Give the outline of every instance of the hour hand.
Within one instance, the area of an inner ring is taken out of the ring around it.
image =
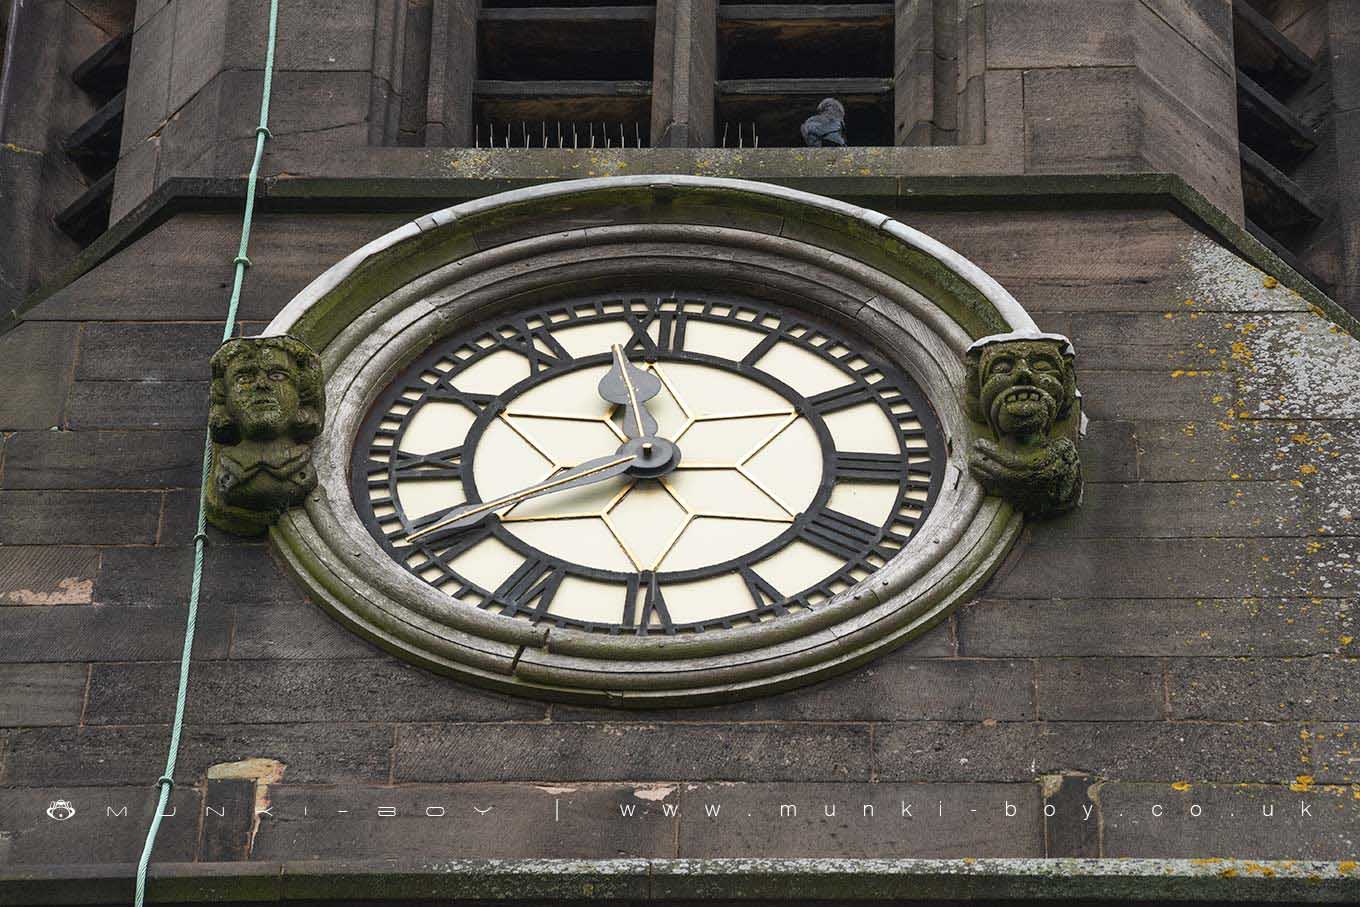
[[[626,472],[637,459],[636,453],[626,452],[591,460],[523,489],[483,502],[461,505],[446,513],[429,525],[419,526],[405,538],[410,543],[437,532],[458,530],[474,525],[496,511],[535,497],[603,481]]]
[[[629,361],[620,344],[612,346],[613,367],[599,382],[599,393],[603,400],[624,406],[623,429],[626,437],[630,439],[655,436],[657,430],[657,422],[644,404],[659,394],[662,388],[660,380],[653,374],[638,368]]]

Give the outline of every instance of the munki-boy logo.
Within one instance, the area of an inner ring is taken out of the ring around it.
[[[51,818],[58,821],[64,821],[71,818],[75,815],[75,810],[70,801],[64,800],[54,800],[50,804],[45,813]]]

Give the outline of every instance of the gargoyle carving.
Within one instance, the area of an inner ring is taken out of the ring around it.
[[[305,343],[288,336],[230,339],[213,356],[209,422],[213,448],[207,503],[207,519],[218,528],[239,535],[260,535],[289,508],[302,502],[318,481],[311,463],[311,443],[324,425],[324,388],[320,359]]]
[[[969,458],[970,470],[990,494],[1000,495],[1029,516],[1044,517],[1072,508],[1079,502],[1082,486],[1079,455],[1074,441],[1079,435],[1080,411],[1073,364],[1074,352],[1068,340],[1060,335],[1018,332],[985,337],[972,344],[966,354],[967,374],[966,404],[973,419],[990,427],[992,437],[978,437]]]

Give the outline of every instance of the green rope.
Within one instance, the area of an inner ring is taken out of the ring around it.
[[[194,548],[194,559],[175,712],[165,771],[158,781],[160,795],[139,862],[136,883],[135,907],[143,907],[147,870],[164,811],[174,784],[173,779],[183,724],[192,647],[194,638],[203,569],[206,526],[205,510],[212,451],[211,433],[205,436]],[[239,248],[234,261],[234,279],[221,342],[229,341],[235,329],[244,276],[250,262],[247,254],[259,173],[269,132],[268,123],[277,32],[278,0],[270,0],[268,30],[262,93],[254,156],[248,179]]]

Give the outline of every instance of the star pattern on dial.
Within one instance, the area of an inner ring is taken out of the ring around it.
[[[602,523],[636,571],[658,571],[689,533],[718,530],[721,520],[765,524],[776,534],[795,520],[798,510],[762,478],[752,462],[801,418],[792,405],[740,410],[714,410],[693,406],[661,363],[648,363],[644,367],[658,377],[671,405],[669,418],[661,416],[662,434],[685,450],[687,440],[706,453],[698,457],[683,456],[675,472],[660,479],[619,478],[580,493],[525,501],[503,512],[500,519],[510,526],[546,521],[595,519]],[[618,443],[628,440],[620,422],[620,406],[598,415],[519,410],[512,405],[497,417],[550,465],[539,479],[546,480],[606,448],[581,449],[581,439],[591,435],[590,425],[598,425],[601,442]],[[552,438],[552,424],[572,423],[571,444]],[[633,531],[645,525],[649,532]]]

